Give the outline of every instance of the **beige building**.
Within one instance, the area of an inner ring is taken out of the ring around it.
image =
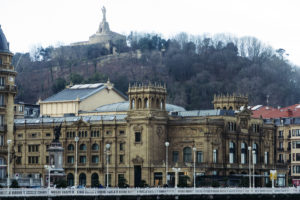
[[[138,186],[144,182],[151,186],[161,186],[166,183],[173,186],[177,177],[180,185],[193,184],[193,165],[195,161],[196,181],[197,186],[211,184],[213,180],[219,181],[222,185],[244,185],[248,183],[249,161],[255,164],[256,186],[265,185],[269,181],[268,174],[271,169],[277,169],[279,173],[283,175],[283,179],[287,178],[287,166],[278,166],[275,161],[276,156],[275,146],[274,123],[264,123],[262,119],[251,118],[251,111],[246,109],[238,112],[231,110],[202,110],[186,111],[184,108],[166,103],[167,92],[165,86],[148,84],[150,85],[133,85],[128,88],[128,101],[116,103],[111,102],[106,105],[99,103],[99,107],[90,112],[79,112],[74,116],[56,117],[65,113],[51,113],[52,117],[45,117],[30,119],[15,119],[15,129],[14,136],[15,146],[14,151],[13,174],[17,174],[23,177],[42,177],[44,182],[47,175],[44,165],[49,164],[49,156],[47,150],[53,138],[53,128],[62,124],[60,141],[64,149],[64,168],[68,185],[74,185],[76,179],[78,185],[95,186],[99,184],[106,185],[106,174],[108,169],[108,180],[110,185],[117,186],[125,178],[130,186]],[[176,175],[173,168],[181,168],[180,172]],[[75,141],[75,136],[79,137],[79,142]],[[110,148],[106,149],[106,144],[110,144]],[[74,174],[77,165],[78,173]],[[251,152],[247,148],[251,146]],[[77,151],[79,157],[75,157]]]
[[[13,136],[14,122],[14,98],[16,94],[17,90],[15,83],[16,72],[11,64],[13,55],[9,49],[9,45],[3,32],[0,25],[0,165],[3,165],[0,169],[0,179],[5,179],[7,170],[4,166],[8,164],[7,161],[8,151],[14,144]],[[12,169],[11,165],[9,169]]]
[[[212,103],[213,103],[215,109],[239,110],[241,107],[245,107],[244,108],[248,106],[248,97],[243,95],[238,95],[232,94],[234,95],[228,95],[230,94],[225,95],[221,94],[223,95],[214,95],[214,99]]]
[[[107,83],[85,84],[79,85],[75,85],[65,89],[62,91],[42,101],[39,101],[41,116],[62,117],[67,115],[72,116],[77,116],[81,113],[93,111],[100,106],[112,103],[127,101],[127,97],[122,94],[122,93],[115,89],[113,84],[108,80]]]

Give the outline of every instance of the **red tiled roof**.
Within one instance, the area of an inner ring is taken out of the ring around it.
[[[253,112],[252,117],[257,118],[261,118],[259,117],[266,118],[271,118],[290,117],[300,117],[300,104],[295,104],[287,107],[281,108],[279,108],[279,109],[271,107],[265,106],[260,107],[259,109],[251,111]]]

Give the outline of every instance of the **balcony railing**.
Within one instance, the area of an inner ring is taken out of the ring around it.
[[[157,196],[166,195],[170,196],[203,195],[240,195],[249,194],[253,195],[272,194],[299,194],[300,190],[299,188],[292,187],[274,188],[231,188],[227,187],[223,188],[202,187],[200,188],[84,188],[80,189],[72,188],[61,188],[63,189],[55,188],[38,188],[34,189],[30,188],[12,188],[8,189],[6,188],[0,189],[0,197],[23,197],[40,197],[38,198],[44,197],[81,196],[106,196],[110,197],[131,196]]]
[[[15,93],[17,92],[17,87],[14,85],[0,85],[0,91],[6,92],[10,92]]]
[[[277,148],[278,151],[284,151],[284,148],[278,147],[280,148]]]

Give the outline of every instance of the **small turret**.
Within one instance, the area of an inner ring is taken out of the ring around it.
[[[235,110],[239,110],[242,106],[247,107],[248,105],[248,97],[247,95],[237,94],[234,93],[231,95],[227,93],[227,95],[222,95],[224,94],[218,95],[214,94],[214,99],[212,103],[214,104],[214,109]]]

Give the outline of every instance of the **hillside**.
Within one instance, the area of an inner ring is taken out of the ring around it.
[[[192,38],[185,34],[177,35],[173,40],[165,40],[156,35],[146,35],[132,34],[128,37],[129,47],[114,43],[111,47],[116,47],[117,53],[111,54],[116,50],[112,48],[108,50],[101,46],[97,45],[73,47],[45,48],[38,48],[32,57],[28,54],[21,54],[17,53],[14,57],[13,63],[19,73],[16,80],[19,91],[16,100],[34,104],[39,98],[43,99],[64,88],[66,84],[104,82],[109,77],[118,89],[126,93],[129,83],[136,82],[161,82],[167,84],[168,92],[168,102],[183,106],[189,109],[203,109],[212,108],[211,101],[215,93],[236,93],[249,94],[250,105],[265,104],[267,95],[270,95],[269,102],[272,106],[283,106],[300,102],[300,76],[299,69],[289,64],[285,58],[284,49],[274,50],[253,38],[234,38],[228,39],[197,37]]]

